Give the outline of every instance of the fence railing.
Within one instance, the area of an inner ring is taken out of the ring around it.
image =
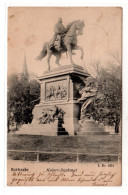
[[[91,157],[96,157],[94,158],[99,157],[99,158],[103,157],[105,158],[106,157],[111,157],[109,158],[113,157],[117,158],[118,164],[121,159],[121,155],[119,154],[106,154],[108,153],[104,154],[96,154],[98,153],[93,154],[80,152],[72,152],[62,151],[64,152],[60,151],[53,151],[55,152],[51,151],[30,151],[26,150],[28,151],[24,150],[7,150],[8,153],[14,152],[15,153],[26,153],[24,154],[30,153],[28,154],[32,153],[36,154],[36,161],[39,162],[40,160],[40,154],[57,154],[55,155],[60,154],[64,155],[62,154],[69,155],[75,155],[76,159],[76,162],[79,162],[79,159],[80,155],[90,156]]]

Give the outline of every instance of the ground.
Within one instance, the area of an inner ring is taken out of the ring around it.
[[[103,161],[108,161],[117,160],[121,153],[121,135],[117,134],[109,135],[96,135],[74,136],[50,136],[28,135],[24,135],[8,134],[8,157],[9,159],[20,160],[30,160],[34,161],[37,160],[37,153],[38,151],[39,153],[39,158],[38,160],[43,161],[75,161],[78,155],[79,155],[79,160],[82,161],[89,161],[93,162],[98,161],[96,162]]]

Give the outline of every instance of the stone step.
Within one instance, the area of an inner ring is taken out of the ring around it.
[[[84,126],[86,127],[82,127],[81,126],[80,131],[85,132],[91,131],[92,132],[97,132],[95,131],[100,132],[98,131],[104,132],[104,129],[99,127],[88,127]]]
[[[110,133],[109,132],[101,131],[93,131],[95,132],[89,131],[84,131],[86,132],[82,131],[78,131],[80,132],[75,133],[80,136],[85,135],[83,136],[90,135],[109,135]]]
[[[58,124],[59,123],[54,123],[56,124],[28,124],[22,125],[20,129],[17,131],[16,130],[16,134],[20,134],[33,135],[42,135],[53,136],[57,136],[58,130],[57,132],[58,126],[57,128]]]

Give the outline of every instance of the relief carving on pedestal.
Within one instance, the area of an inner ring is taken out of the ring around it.
[[[64,115],[66,112],[57,106],[56,105],[54,106],[50,107],[52,108],[43,109],[42,111],[42,115],[39,119],[38,117],[39,123],[40,124],[49,124],[55,121],[55,119],[58,119],[59,123],[60,121],[63,122],[63,119]]]
[[[60,81],[56,81],[48,83],[46,83],[46,92],[45,99],[48,101],[55,100],[59,100],[66,99],[67,97],[67,85],[66,80],[62,80]]]

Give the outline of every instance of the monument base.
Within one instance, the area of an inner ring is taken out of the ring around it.
[[[58,120],[56,120],[51,124],[35,124],[37,123],[33,124],[25,124],[20,127],[19,131],[16,131],[16,134],[20,134],[35,135],[42,135],[47,136],[45,135],[50,136],[57,136],[58,134]]]
[[[50,136],[65,135],[69,135],[68,133],[63,126],[62,122],[57,119],[55,119],[55,121],[49,124],[40,124],[36,121],[32,121],[34,122],[31,124],[25,124],[20,127],[18,131],[15,132],[15,134],[34,135],[39,135]]]
[[[80,113],[81,105],[78,101],[78,100],[81,96],[80,92],[79,94],[79,89],[81,85],[83,86],[85,85],[84,80],[90,75],[84,71],[83,67],[76,65],[67,65],[65,66],[61,66],[61,67],[44,72],[44,74],[38,78],[39,82],[40,82],[41,88],[40,103],[34,107],[33,112],[33,119],[32,124],[28,125],[23,125],[20,130],[19,133],[27,134],[40,135],[69,135],[71,136],[76,135],[76,132],[79,131],[80,127],[79,121],[80,117]],[[62,119],[61,124],[59,120],[59,115],[57,116],[56,110],[60,110],[65,114],[60,113],[60,115],[62,114]],[[58,117],[58,124],[52,122],[52,120],[55,116]],[[49,119],[50,121],[51,119],[50,124],[39,124],[42,123],[49,123]],[[40,123],[40,119],[42,120]]]
[[[40,125],[39,122],[39,117],[41,117],[42,112],[43,108],[45,110],[52,110],[54,105],[55,105],[59,108],[63,110],[65,113],[63,120],[63,121],[58,120],[58,127],[57,129],[58,135],[69,135],[71,136],[76,135],[76,130],[77,132],[80,127],[80,124],[78,122],[78,115],[80,111],[79,104],[75,101],[70,101],[66,102],[59,102],[53,103],[53,102],[45,104],[40,103],[39,105],[35,106],[34,110],[33,111],[34,119],[33,117],[32,125],[36,125],[34,124]],[[52,129],[54,127],[54,123],[51,123],[51,125],[50,129]],[[50,127],[46,125],[48,124],[44,124],[47,126],[48,129]],[[43,129],[43,125],[42,123],[42,127]]]
[[[77,135],[91,135],[89,134],[98,135],[107,135],[111,133],[105,131],[105,129],[103,125],[98,123],[95,121],[91,119],[85,119],[83,123],[82,124],[79,120],[79,122],[81,126],[79,130],[77,131]]]
[[[80,123],[79,125],[78,121],[80,117],[80,112],[81,104],[77,101],[81,96],[81,94],[79,94],[79,85],[84,85],[84,83],[85,79],[90,75],[86,73],[85,74],[83,67],[76,65],[68,65],[64,66],[61,66],[61,67],[44,72],[44,74],[38,78],[41,85],[41,93],[40,102],[33,110],[33,119],[32,124],[39,123],[39,118],[43,117],[45,121],[45,116],[49,116],[52,112],[52,114],[51,118],[55,116],[57,114],[53,112],[57,109],[61,110],[65,113],[63,116],[63,121],[62,123],[58,125],[58,129],[57,130],[58,134],[63,134],[63,135],[67,134],[71,136],[76,135],[76,130],[77,132],[80,127]],[[51,131],[54,125],[54,124],[50,127]]]

